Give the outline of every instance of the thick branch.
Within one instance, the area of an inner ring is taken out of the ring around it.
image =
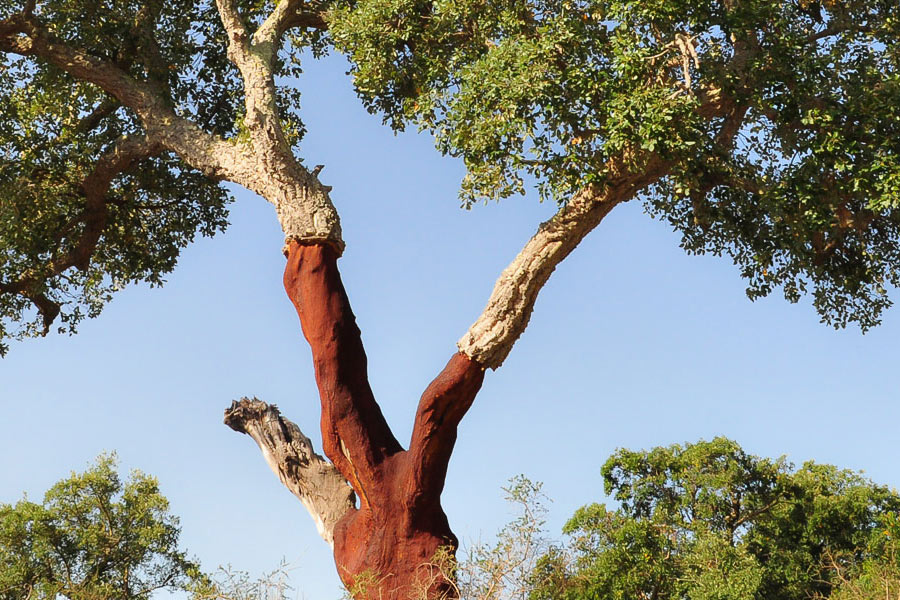
[[[640,175],[612,176],[606,185],[586,188],[579,192],[550,219],[539,226],[538,230],[498,279],[486,307],[480,316],[458,343],[460,351],[486,368],[497,369],[506,358],[515,342],[526,328],[538,294],[558,264],[569,255],[580,242],[617,204],[630,199],[639,191],[665,174],[666,166],[660,159],[652,158]],[[608,172],[616,173],[624,170],[619,164],[611,164],[606,167]]]
[[[285,21],[283,25],[284,31],[294,28],[304,28],[322,30],[328,30],[328,24],[324,16],[325,10],[313,7],[310,11],[306,11],[298,12],[289,16]]]
[[[549,220],[542,224],[518,255],[499,277],[486,307],[480,316],[458,343],[460,351],[485,367],[495,369],[502,364],[515,342],[526,328],[538,294],[558,264],[567,257],[588,233],[593,230],[616,205],[630,199],[642,189],[656,181],[666,173],[668,165],[656,156],[652,156],[640,174],[631,174],[622,159],[608,161],[605,171],[612,174],[606,184],[585,188],[578,193]],[[720,90],[701,86],[699,113],[706,118],[725,117],[716,141],[724,147],[731,146],[747,112],[747,106],[738,106]]]
[[[304,3],[302,0],[283,0],[277,3],[272,12],[259,27],[253,36],[253,41],[254,45],[267,44],[277,45],[281,37],[290,26]]]
[[[134,111],[142,121],[149,137],[180,156],[189,164],[214,179],[228,179],[257,191],[253,186],[257,173],[252,156],[245,154],[235,145],[204,131],[193,123],[175,114],[152,85],[136,80],[112,63],[95,57],[84,51],[73,47],[53,37],[34,21],[14,16],[0,24],[0,50],[42,59],[69,73],[74,77],[96,85]]]
[[[305,506],[315,521],[320,535],[330,546],[334,545],[334,528],[338,521],[346,514],[355,508],[355,496],[347,481],[330,462],[315,452],[310,441],[293,422],[281,417],[277,407],[255,399],[242,398],[225,411],[225,424],[236,431],[250,435],[260,448],[267,463],[280,480]]]
[[[285,32],[292,28],[302,27],[325,30],[328,26],[323,16],[323,10],[319,2],[308,3],[304,0],[280,0],[269,15],[252,35],[252,45],[258,48],[272,48],[276,50],[280,47],[281,39]]]
[[[245,121],[253,144],[257,153],[266,154],[272,159],[291,162],[292,156],[281,125],[276,104],[276,89],[274,79],[274,60],[280,40],[276,36],[277,30],[262,29],[257,31],[251,45],[250,34],[243,21],[233,0],[215,0],[228,38],[228,57],[238,68],[243,78],[246,110]],[[284,0],[277,4],[270,18],[264,24],[264,28],[272,19],[276,25],[291,0]]]
[[[387,492],[378,485],[379,478],[377,470],[386,458],[402,450],[376,403],[367,379],[367,361],[360,334],[337,268],[337,254],[330,246],[320,244],[304,245],[293,240],[287,247],[288,259],[284,276],[285,289],[295,306],[300,319],[304,335],[311,347],[322,407],[322,433],[325,452],[358,493],[364,506],[370,503],[370,494]]]
[[[216,5],[228,39],[228,56],[230,60],[240,67],[242,63],[249,59],[249,33],[241,18],[237,8],[233,0],[216,0]]]
[[[284,139],[274,102],[274,84],[271,77],[271,68],[256,57],[252,61],[246,92],[248,126],[253,134],[254,147],[252,152],[205,131],[189,120],[178,116],[153,84],[134,79],[113,63],[100,59],[57,39],[44,30],[36,20],[18,15],[0,22],[0,50],[42,59],[66,71],[75,77],[96,85],[134,111],[141,120],[151,140],[176,153],[189,164],[211,178],[235,182],[264,197],[275,205],[287,239],[330,243],[339,254],[343,248],[339,218],[328,194],[329,189],[297,162]]]
[[[481,386],[485,368],[462,353],[456,353],[442,371],[425,390],[419,403],[411,438],[408,461],[411,466],[410,477],[405,481],[407,497],[413,505],[439,499],[442,491],[450,458],[456,441],[458,425],[472,404]]]
[[[847,33],[855,34],[864,33],[870,33],[874,30],[871,27],[863,25],[847,24],[839,24],[837,25],[829,24],[829,26],[808,36],[808,41],[814,43],[826,38]]]
[[[325,242],[331,244],[340,255],[344,247],[337,212],[330,200],[328,187],[321,184],[318,179],[298,162],[287,140],[277,106],[274,65],[285,23],[300,4],[297,0],[283,0],[277,3],[273,11],[251,39],[233,0],[215,0],[229,40],[228,55],[240,72],[244,83],[245,121],[257,162],[265,174],[265,182],[259,185],[268,189],[251,188],[274,203],[287,241],[293,239],[308,242]]]
[[[742,127],[749,108],[746,104],[732,107],[732,108],[723,121],[716,137],[716,142],[724,152],[730,153],[733,149],[736,136]]]
[[[99,125],[102,120],[114,112],[120,106],[118,102],[110,98],[107,98],[95,107],[94,110],[78,122],[74,129],[74,134],[83,134],[94,130]]]

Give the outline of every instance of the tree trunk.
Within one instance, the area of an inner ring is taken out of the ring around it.
[[[288,257],[284,280],[286,292],[296,307],[306,339],[311,347],[322,408],[321,425],[325,454],[351,485],[359,500],[358,508],[350,508],[334,527],[334,556],[340,577],[357,599],[402,600],[422,594],[421,598],[452,597],[452,585],[428,566],[441,546],[455,553],[457,542],[439,501],[459,424],[481,386],[484,374],[482,365],[457,352],[421,396],[409,449],[405,451],[392,433],[376,402],[367,379],[366,358],[360,335],[337,269],[337,252],[328,244],[290,242],[286,249]]]
[[[444,571],[434,568],[435,552],[444,547],[452,556],[458,544],[439,501],[459,424],[480,389],[486,367],[497,369],[525,327],[538,293],[555,266],[616,206],[657,176],[655,172],[642,178],[627,174],[604,187],[586,188],[542,225],[499,279],[485,311],[458,345],[459,350],[421,396],[408,451],[403,448],[391,431],[369,387],[366,354],[336,264],[343,245],[323,237],[295,236],[287,226],[285,288],[298,313],[303,331],[311,349],[322,409],[321,423],[324,451],[333,466],[313,452],[308,441],[296,427],[262,402],[245,400],[226,411],[226,424],[255,438],[272,470],[312,513],[322,536],[332,546],[339,576],[357,600],[393,600],[454,598],[457,592]],[[356,493],[357,507],[347,485]]]

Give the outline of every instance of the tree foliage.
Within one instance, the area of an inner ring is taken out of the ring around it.
[[[179,521],[170,513],[168,500],[161,494],[155,478],[134,470],[124,483],[117,472],[115,455],[101,455],[93,466],[82,473],[73,473],[47,491],[41,503],[32,502],[25,498],[14,505],[0,504],[0,600],[147,600],[160,597],[158,592],[174,592],[192,600],[285,600],[291,596],[288,565],[284,562],[275,569],[258,577],[227,565],[208,575],[179,546]]]
[[[829,557],[837,579],[837,583],[830,597],[834,600],[880,600],[900,597],[900,519],[896,513],[886,516],[882,521],[880,529],[873,535],[868,548],[868,555],[860,563],[840,554]]]
[[[411,123],[434,132],[442,151],[464,158],[468,171],[461,195],[467,206],[480,198],[500,198],[523,190],[525,181],[536,180],[544,196],[563,203],[580,189],[613,180],[623,170],[638,173],[658,169],[663,175],[642,193],[646,209],[682,233],[682,246],[691,253],[729,254],[747,280],[750,299],[764,296],[780,287],[792,303],[808,291],[823,320],[840,327],[853,320],[865,329],[877,323],[882,309],[889,305],[886,289],[897,284],[900,171],[900,18],[893,0],[816,1],[645,0],[363,0],[334,6],[332,29],[338,47],[350,55],[359,96],[397,129]]]
[[[61,597],[77,600],[148,600],[157,589],[202,591],[210,586],[196,564],[178,546],[179,532],[178,519],[170,513],[168,501],[161,495],[156,479],[136,471],[123,483],[116,471],[114,456],[100,456],[94,467],[56,483],[45,495],[41,504],[25,498],[14,505],[0,504],[0,597],[4,600],[50,600]]]
[[[168,149],[145,139],[147,129],[132,109],[96,85],[77,78],[45,60],[9,53],[0,54],[0,354],[5,350],[4,338],[43,334],[56,322],[58,331],[71,333],[83,318],[96,316],[115,291],[140,280],[158,286],[175,266],[181,250],[199,234],[210,236],[225,229],[229,196],[218,180],[198,171]],[[242,80],[226,54],[227,42],[214,1],[107,2],[96,0],[50,0],[37,3],[32,17],[52,39],[118,67],[132,80],[149,83],[166,106],[209,133],[241,144],[243,107]],[[299,91],[282,87],[279,102],[290,144],[298,144],[305,128],[299,118]],[[247,18],[257,23],[271,3],[244,2]],[[22,3],[4,3],[0,17],[14,23],[23,9]],[[298,75],[300,67],[284,55],[275,72],[283,76]]]
[[[606,492],[620,505],[614,510],[597,503],[579,509],[563,529],[571,538],[571,545],[556,547],[544,555],[532,575],[531,600],[689,599],[694,600],[801,600],[813,597],[849,599],[862,588],[872,590],[887,583],[896,586],[899,495],[852,472],[810,462],[795,470],[785,459],[770,460],[747,454],[737,444],[723,437],[709,442],[661,447],[648,451],[619,450],[602,466]]]
[[[900,184],[900,21],[893,0],[811,1],[735,0],[333,0],[295,4],[273,68],[281,126],[293,149],[302,136],[297,81],[300,56],[321,54],[333,45],[351,58],[353,78],[363,102],[397,129],[410,124],[432,131],[442,152],[463,157],[468,170],[461,192],[464,203],[523,192],[526,182],[536,182],[543,196],[564,203],[583,189],[614,183],[623,174],[644,174],[649,182],[639,192],[648,211],[680,231],[687,252],[730,255],[748,282],[747,295],[756,299],[780,288],[792,303],[808,292],[824,321],[840,327],[854,321],[864,329],[876,324],[897,282]],[[6,4],[0,10],[0,36],[4,37],[0,88],[0,336],[44,334],[59,315],[62,330],[69,332],[82,317],[97,314],[114,291],[135,280],[159,284],[197,232],[208,236],[225,227],[227,195],[213,174],[195,169],[163,143],[137,143],[154,126],[137,118],[132,106],[16,44],[32,30],[124,72],[201,131],[238,144],[246,143],[244,81],[227,55],[228,40],[214,2],[102,2],[98,0],[49,0]],[[233,3],[247,32],[256,31],[279,4],[264,0],[241,0]]]

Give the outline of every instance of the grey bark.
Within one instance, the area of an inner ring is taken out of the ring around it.
[[[539,293],[558,264],[569,255],[587,234],[594,229],[615,206],[630,199],[640,190],[664,174],[666,165],[655,157],[649,160],[646,170],[638,176],[628,173],[623,159],[612,161],[607,165],[607,172],[623,174],[611,177],[606,185],[585,188],[576,194],[550,219],[540,225],[537,231],[499,277],[484,310],[458,343],[459,350],[486,368],[496,369],[501,365],[528,324]]]
[[[300,5],[295,1],[287,0],[277,3],[273,11],[256,32],[251,35],[241,19],[233,0],[215,0],[229,40],[228,57],[239,68],[244,84],[246,114],[245,123],[256,160],[265,176],[265,198],[274,203],[287,242],[293,239],[303,242],[323,242],[331,244],[340,254],[344,247],[338,214],[329,197],[330,188],[321,184],[315,175],[302,166],[294,155],[286,138],[276,104],[276,89],[273,73],[273,68],[285,23]]]
[[[234,182],[258,194],[274,204],[287,240],[296,239],[302,242],[329,243],[341,254],[344,247],[338,214],[330,199],[328,186],[324,185],[296,159],[287,143],[275,102],[274,61],[285,23],[294,13],[286,10],[290,6],[296,8],[296,2],[281,3],[256,41],[251,42],[230,1],[219,0],[219,6],[229,39],[229,57],[238,66],[245,83],[246,124],[251,134],[251,143],[246,145],[211,134],[173,111],[158,88],[147,82],[134,79],[112,62],[100,59],[74,46],[57,39],[40,24],[36,17],[25,13],[0,21],[0,50],[42,59],[80,79],[94,84],[134,111],[142,121],[149,141],[177,154],[188,164],[214,179]]]
[[[258,445],[268,465],[280,480],[305,506],[315,521],[320,536],[333,548],[333,531],[336,524],[347,512],[355,507],[355,495],[349,484],[337,470],[332,463],[315,452],[310,441],[293,422],[283,418],[275,405],[269,405],[257,399],[243,398],[234,402],[225,412],[225,424],[236,431],[250,435]]]

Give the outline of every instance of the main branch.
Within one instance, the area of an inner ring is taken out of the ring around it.
[[[284,139],[276,113],[271,70],[257,70],[251,79],[257,93],[247,90],[248,118],[256,115],[267,127],[254,127],[254,146],[252,150],[203,130],[195,123],[174,113],[170,102],[153,83],[135,79],[112,62],[92,55],[87,51],[55,37],[34,16],[22,13],[0,21],[0,50],[45,61],[67,72],[76,78],[95,85],[135,112],[141,120],[149,139],[180,156],[186,162],[212,179],[232,181],[264,197],[275,205],[287,238],[328,243],[340,253],[343,249],[340,221],[328,194],[328,188],[294,159]],[[261,68],[262,62],[257,61],[253,64]]]
[[[583,188],[550,219],[539,226],[538,230],[500,276],[483,312],[458,343],[459,351],[487,368],[496,369],[501,365],[528,324],[537,296],[555,269],[602,220],[615,206],[634,197],[638,192],[664,175],[668,165],[656,156],[649,158],[646,166],[639,175],[629,173],[622,159],[610,161],[605,171],[612,174],[606,184]]]
[[[325,453],[350,481],[365,507],[375,500],[371,495],[382,493],[379,470],[386,459],[402,450],[382,414],[368,382],[367,361],[360,334],[337,268],[337,253],[327,245],[292,242],[287,247],[288,259],[284,276],[284,286],[299,315],[303,332],[311,348],[322,408],[321,423]]]
[[[93,169],[80,184],[80,193],[84,200],[84,208],[73,217],[57,236],[57,243],[45,265],[25,272],[16,280],[7,282],[0,281],[0,292],[18,294],[28,299],[39,311],[43,324],[43,334],[48,333],[52,324],[60,312],[60,305],[45,293],[46,282],[71,268],[86,270],[108,222],[107,194],[114,179],[138,162],[159,154],[162,150],[161,146],[144,137],[124,137],[117,140],[110,150],[98,159]],[[75,239],[67,239],[68,233],[73,230],[79,232]]]
[[[413,508],[432,502],[438,502],[443,488],[449,462],[456,441],[458,425],[472,404],[483,382],[484,369],[480,364],[461,353],[456,353],[441,372],[424,391],[418,406],[409,448],[410,475],[406,481],[408,501]]]
[[[0,50],[45,61],[67,72],[76,78],[95,85],[135,112],[141,120],[149,138],[181,156],[186,162],[206,175],[218,180],[225,179],[244,185],[252,181],[256,172],[251,157],[241,152],[239,147],[204,131],[192,122],[177,115],[152,84],[134,79],[112,62],[96,57],[53,36],[35,18],[27,19],[22,16],[15,16],[0,23]]]

